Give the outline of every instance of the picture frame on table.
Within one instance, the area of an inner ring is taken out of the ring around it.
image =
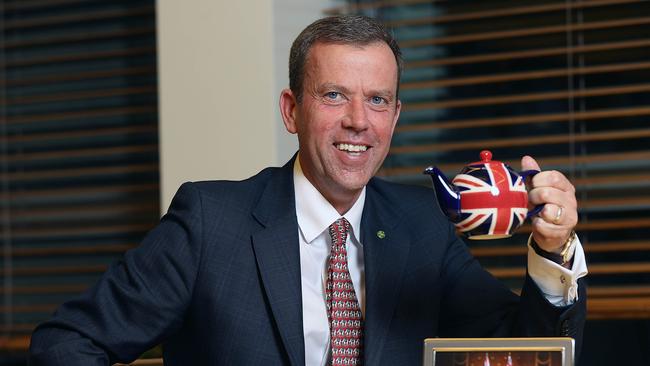
[[[432,338],[424,340],[424,357],[423,366],[574,366],[574,339],[566,337],[549,337],[545,338]]]

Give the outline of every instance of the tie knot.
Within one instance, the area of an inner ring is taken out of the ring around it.
[[[350,223],[343,217],[341,217],[332,224],[331,224],[329,228],[329,232],[333,245],[339,246],[344,245],[347,239],[347,236],[350,229]]]

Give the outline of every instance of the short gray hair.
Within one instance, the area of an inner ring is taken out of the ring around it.
[[[300,33],[293,43],[290,51],[289,66],[289,72],[290,88],[299,103],[302,99],[305,66],[308,54],[313,45],[317,43],[364,46],[377,42],[385,42],[393,52],[398,67],[397,82],[397,88],[399,92],[399,84],[403,67],[403,61],[401,51],[397,42],[392,35],[378,20],[363,15],[340,15],[319,19],[308,26]]]

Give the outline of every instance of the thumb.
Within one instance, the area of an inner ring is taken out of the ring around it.
[[[540,171],[541,169],[538,163],[530,156],[527,155],[522,157],[521,164],[522,170],[536,170]]]

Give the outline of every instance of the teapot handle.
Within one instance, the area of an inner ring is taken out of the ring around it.
[[[546,204],[542,204],[535,206],[531,211],[530,209],[525,218],[528,219],[540,213],[544,207],[545,205]],[[530,177],[531,178],[535,175],[541,171],[538,170],[526,170],[519,173],[519,175],[525,180]]]

